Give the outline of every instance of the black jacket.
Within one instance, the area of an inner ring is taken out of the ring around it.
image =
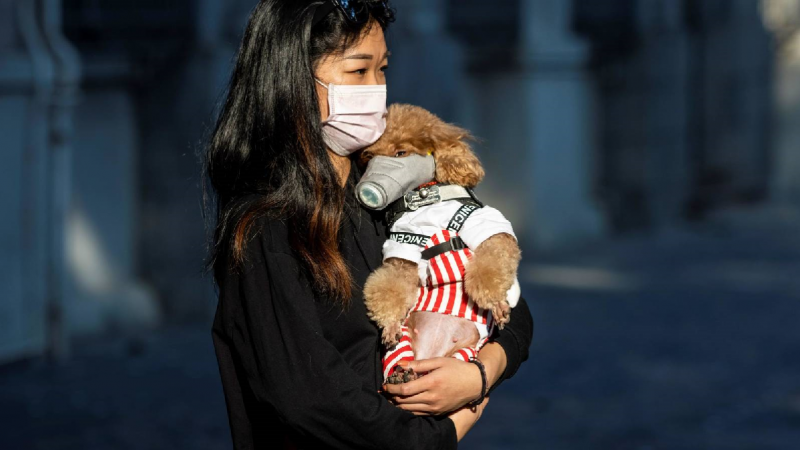
[[[380,214],[362,208],[354,199],[353,188],[361,173],[354,163],[347,185],[346,215],[340,235],[340,246],[356,283],[350,305],[345,308],[314,293],[288,243],[288,230],[283,220],[263,218],[257,222],[258,231],[246,247],[246,265],[240,273],[229,272],[221,275],[219,281],[219,300],[212,328],[212,336],[218,361],[235,449],[305,448],[382,449],[450,449],[458,447],[454,424],[445,417],[416,416],[393,405],[378,392],[382,382],[381,342],[378,327],[367,318],[362,292],[363,284],[370,272],[380,266],[386,230]],[[532,335],[533,324],[526,302],[522,299],[513,310],[511,322],[494,337],[506,351],[508,363],[501,380],[511,377],[527,357]]]

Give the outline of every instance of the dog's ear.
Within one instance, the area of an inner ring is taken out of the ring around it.
[[[436,178],[439,182],[453,184],[471,188],[476,186],[483,178],[485,174],[483,167],[469,145],[474,139],[467,130],[445,122],[439,121],[428,130],[429,137],[433,145],[433,154],[436,165]]]

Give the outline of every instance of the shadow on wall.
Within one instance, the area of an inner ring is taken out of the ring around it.
[[[76,205],[70,212],[67,233],[68,245],[67,249],[70,285],[70,302],[65,312],[65,319],[71,335],[76,336],[91,334],[101,334],[112,330],[116,332],[138,332],[144,329],[157,327],[162,321],[162,312],[156,301],[156,292],[141,283],[135,283],[121,274],[116,259],[112,257],[96,229],[80,206]]]

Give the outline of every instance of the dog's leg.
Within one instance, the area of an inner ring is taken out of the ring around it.
[[[472,256],[465,268],[464,286],[467,293],[480,308],[491,309],[496,322],[501,329],[510,319],[510,309],[506,299],[507,292],[514,283],[521,257],[521,252],[514,237],[504,232],[493,236],[486,240],[474,250]]]
[[[393,345],[398,341],[403,319],[416,300],[419,290],[418,266],[410,261],[397,258],[390,258],[367,278],[364,288],[364,297],[369,316],[382,330],[382,340],[387,345]]]

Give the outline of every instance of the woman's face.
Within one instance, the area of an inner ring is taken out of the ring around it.
[[[346,50],[343,54],[326,56],[319,63],[315,74],[316,78],[326,84],[357,85],[373,85],[386,84],[385,71],[388,66],[388,52],[382,28],[378,24],[373,22],[368,34],[359,42]],[[325,120],[329,113],[326,88],[315,82],[321,115],[321,120]]]

